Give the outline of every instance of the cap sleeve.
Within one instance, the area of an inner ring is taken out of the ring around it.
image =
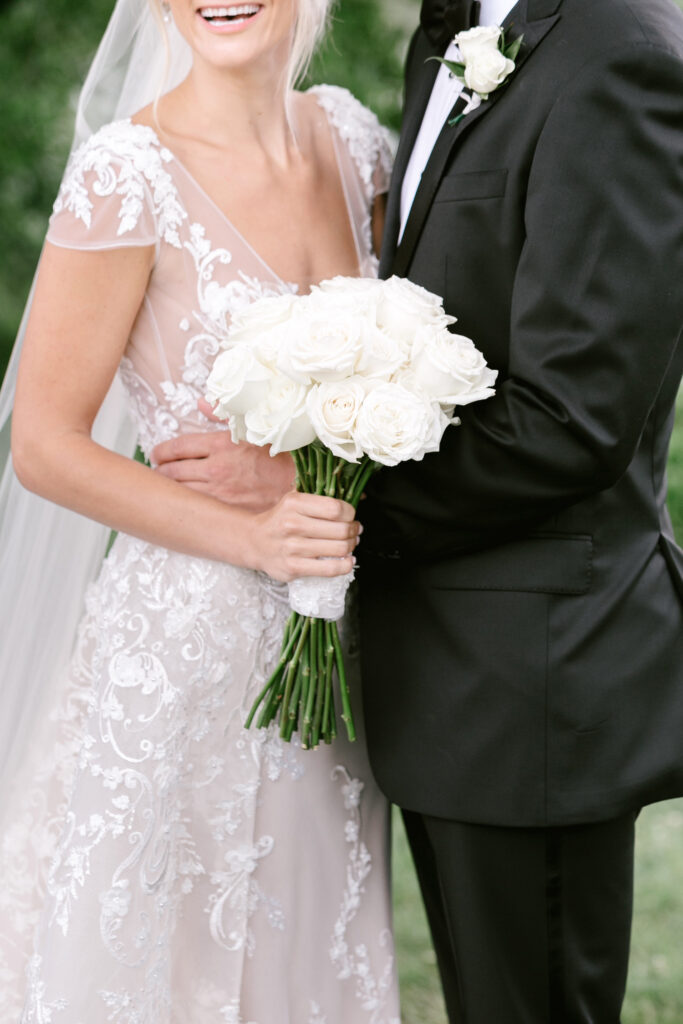
[[[167,165],[172,159],[170,152],[161,147],[152,129],[125,120],[104,127],[75,151],[70,158],[51,216],[47,238],[52,244],[72,249],[95,250],[153,245],[157,246],[163,240],[179,248],[178,229],[185,215]]]
[[[347,148],[358,170],[368,202],[372,202],[376,197],[388,191],[394,156],[394,141],[390,131],[381,125],[375,113],[361,103],[346,89],[338,86],[325,85],[313,87],[312,91]]]

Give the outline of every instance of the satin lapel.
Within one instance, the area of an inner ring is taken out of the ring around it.
[[[404,176],[431,94],[440,66],[437,61],[426,61],[415,89],[407,96],[400,138],[392,175],[387,207],[379,273],[381,277],[389,272],[395,256],[400,223],[401,195]],[[434,52],[425,47],[425,51],[428,55]]]
[[[524,64],[533,52],[560,18],[560,14],[553,13],[560,4],[560,0],[528,0],[517,5],[503,24],[510,41],[524,34],[524,41],[517,59],[517,66],[509,85],[495,92],[474,111],[464,117],[454,126],[448,123],[462,111],[463,105],[461,99],[456,102],[437,140],[420,182],[402,240],[395,253],[391,273],[401,276],[405,276],[440,182],[453,149],[464,134],[472,129],[500,99],[507,89],[514,88],[514,77],[520,74]]]

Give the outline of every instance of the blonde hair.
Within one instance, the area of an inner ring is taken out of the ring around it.
[[[328,28],[334,0],[294,0],[297,10],[286,80],[287,93],[297,85],[306,75],[313,57]]]

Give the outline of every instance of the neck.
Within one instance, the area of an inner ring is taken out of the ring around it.
[[[282,55],[278,54],[273,59],[239,70],[219,68],[197,59],[189,75],[179,87],[161,101],[160,112],[161,127],[219,150],[240,151],[257,148],[273,162],[285,164],[295,144],[289,106],[292,96],[287,96]]]

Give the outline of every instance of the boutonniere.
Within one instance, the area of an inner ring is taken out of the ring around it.
[[[506,43],[504,30],[497,26],[480,26],[458,33],[453,39],[459,50],[462,62],[457,62],[437,57],[429,58],[444,64],[452,74],[463,82],[472,95],[468,111],[477,107],[483,101],[487,100],[491,93],[506,84],[516,67],[516,62],[523,40],[523,35],[510,43]]]

